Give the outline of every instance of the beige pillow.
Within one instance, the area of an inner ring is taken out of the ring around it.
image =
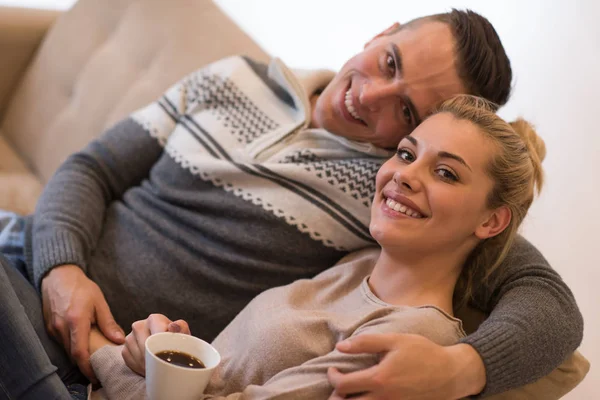
[[[492,400],[531,400],[535,399],[544,400],[550,400],[559,399],[573,389],[584,379],[590,368],[590,363],[582,354],[577,351],[549,374],[535,382],[503,393],[488,397],[486,398]]]

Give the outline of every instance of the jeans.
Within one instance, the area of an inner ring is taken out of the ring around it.
[[[13,267],[8,264],[7,260],[0,256],[0,301],[0,362],[0,399],[49,399],[71,399],[69,392],[57,373],[57,369],[50,360],[39,338],[26,313],[28,307],[21,304],[9,276],[8,272],[12,270],[13,278],[24,280]]]
[[[25,258],[24,253],[25,231],[25,222],[22,217],[14,213],[0,210],[0,253],[15,267],[25,276],[27,277]]]
[[[44,322],[40,295],[28,279],[22,266],[18,264],[23,258],[19,253],[19,243],[13,239],[19,237],[17,229],[19,222],[12,219],[13,223],[0,226],[0,238],[10,238],[10,263],[4,255],[0,256],[0,399],[73,399],[66,386],[86,382],[76,365],[72,363],[63,348],[47,334]],[[0,213],[0,222],[6,222],[7,218],[3,219]],[[12,229],[7,231],[6,226]],[[22,255],[22,242],[20,247]],[[0,245],[3,250],[7,248]]]

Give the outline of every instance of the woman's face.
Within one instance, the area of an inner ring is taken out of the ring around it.
[[[488,209],[486,200],[493,187],[493,180],[486,174],[487,167],[495,153],[495,145],[482,134],[476,126],[470,122],[457,119],[449,113],[441,113],[430,117],[399,143],[396,154],[383,165],[377,174],[375,195],[372,207],[370,229],[372,235],[384,249],[399,248],[403,250],[431,252],[463,249],[469,251],[483,238],[487,236],[492,211]]]

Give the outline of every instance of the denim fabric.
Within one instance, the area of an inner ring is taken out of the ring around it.
[[[25,264],[24,250],[25,234],[25,222],[23,217],[11,212],[0,210],[0,254],[4,255],[7,260],[25,276],[27,276]]]
[[[72,364],[62,348],[46,334],[42,314],[40,297],[33,287],[1,254],[0,256],[0,399],[33,399],[81,399],[79,391],[72,396],[63,382],[70,384],[80,382],[82,376],[76,367]]]

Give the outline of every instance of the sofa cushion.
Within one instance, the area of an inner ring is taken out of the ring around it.
[[[28,214],[33,212],[36,201],[42,190],[42,185],[38,179],[29,170],[23,161],[6,142],[0,130],[0,210],[7,210],[23,214]]]
[[[187,74],[208,63],[232,54],[244,54],[266,61],[268,56],[217,7],[209,0],[80,0],[73,8],[61,16],[49,32],[12,99],[2,126],[7,138],[42,180],[46,182],[63,160],[71,153],[81,148],[105,129],[135,110],[153,101],[171,85]]]

